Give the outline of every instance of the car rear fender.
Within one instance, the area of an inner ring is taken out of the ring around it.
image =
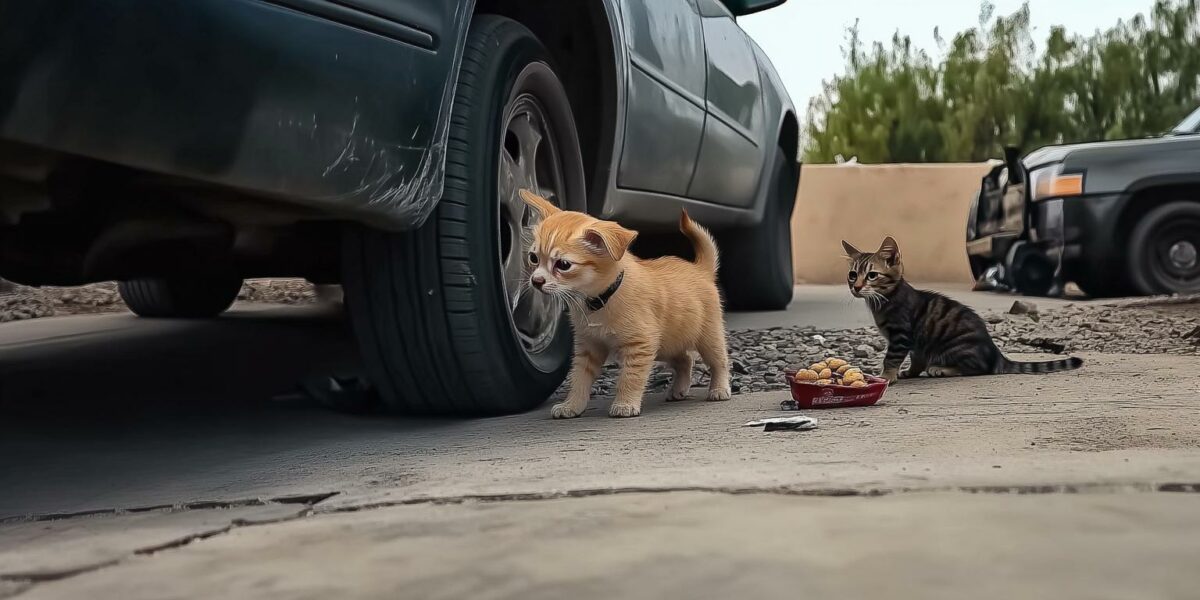
[[[85,157],[186,181],[210,184],[287,204],[311,207],[320,215],[355,220],[390,229],[415,228],[425,221],[441,196],[447,132],[458,65],[475,0],[409,0],[402,2],[307,0],[39,0],[35,2],[5,2],[0,9],[0,138],[77,157]],[[372,13],[371,7],[393,6],[395,14]],[[409,12],[413,23],[399,22]]]

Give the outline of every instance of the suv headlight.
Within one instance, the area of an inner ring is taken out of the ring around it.
[[[1036,201],[1054,198],[1062,198],[1083,195],[1084,175],[1081,173],[1063,174],[1063,165],[1060,163],[1043,167],[1031,172],[1029,177],[1032,200]]]

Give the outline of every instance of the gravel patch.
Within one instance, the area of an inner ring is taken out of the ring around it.
[[[1048,311],[1027,311],[1023,314],[982,313],[998,345],[1005,353],[1074,353],[1078,352],[1200,355],[1200,295],[1181,297],[1143,299],[1114,305],[1071,305]],[[871,373],[880,372],[886,342],[876,329],[818,330],[814,326],[730,332],[728,340],[735,394],[786,389],[783,372],[788,367],[806,366],[829,356],[841,357]],[[609,362],[593,390],[602,394],[614,394],[618,372],[615,362]],[[656,365],[648,384],[649,392],[665,392],[671,380],[670,370],[664,365]],[[708,383],[707,367],[698,363],[693,374],[693,385],[702,386]],[[565,392],[565,386],[555,394],[561,397]]]
[[[38,288],[15,285],[6,293],[0,293],[0,323],[35,318],[84,314],[123,312],[128,309],[120,298],[115,281],[74,287],[42,287]],[[315,286],[303,279],[256,279],[245,282],[237,298],[240,302],[277,304],[308,304],[318,302],[320,294]]]
[[[294,305],[299,304],[310,304],[318,301],[317,287],[303,279],[258,279],[246,281],[239,293],[238,300],[245,302]]]
[[[111,281],[84,286],[74,287],[49,287],[35,288],[16,285],[10,293],[0,294],[0,322],[4,322],[63,315],[88,314],[124,311],[125,307],[118,294],[116,284]]]

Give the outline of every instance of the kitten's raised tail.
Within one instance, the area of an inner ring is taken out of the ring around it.
[[[703,227],[691,220],[686,211],[682,209],[680,220],[680,230],[691,242],[695,252],[695,264],[715,274],[719,265],[719,256],[717,247],[710,233]]]
[[[1077,357],[1048,361],[1026,362],[1013,361],[1005,357],[1001,357],[1001,363],[997,373],[1002,374],[1039,374],[1073,370],[1080,368],[1083,364],[1083,360]]]

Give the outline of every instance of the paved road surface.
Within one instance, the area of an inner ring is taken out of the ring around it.
[[[42,320],[0,327],[0,517],[105,510],[99,515],[0,522],[0,593],[32,598],[289,597],[304,589],[324,597],[728,597],[737,591],[822,597],[963,597],[1080,598],[1194,598],[1200,541],[1200,455],[1200,371],[1195,357],[1096,355],[1081,372],[1044,376],[904,382],[878,407],[819,412],[820,428],[809,433],[765,433],[739,424],[774,412],[783,393],[743,395],[727,403],[649,401],[642,419],[609,420],[602,399],[577,421],[551,422],[543,410],[511,417],[470,421],[361,418],[333,414],[299,400],[270,400],[305,375],[356,364],[344,321],[324,308],[243,309],[210,323],[151,322],[120,315]],[[827,327],[866,325],[863,308],[818,288],[783,315],[740,315],[731,327],[809,322]],[[978,295],[979,301],[1007,306],[1012,298]]]
[[[299,399],[271,400],[294,389],[301,377],[355,367],[357,360],[346,322],[330,307],[251,307],[241,307],[220,319],[206,322],[146,320],[123,314],[45,319],[0,325],[0,490],[0,516],[75,511],[275,494],[306,493],[342,488],[341,479],[386,488],[405,481],[403,472],[371,475],[376,463],[403,464],[396,453],[419,447],[492,442],[478,437],[495,435],[510,443],[543,428],[541,410],[530,416],[473,423],[358,418],[330,413]],[[803,286],[789,312],[730,315],[731,329],[809,324],[830,328],[865,326],[871,324],[861,301],[847,303],[842,286]],[[1002,308],[1012,303],[1011,297],[952,290],[982,308]],[[447,430],[471,437],[458,441]]]

